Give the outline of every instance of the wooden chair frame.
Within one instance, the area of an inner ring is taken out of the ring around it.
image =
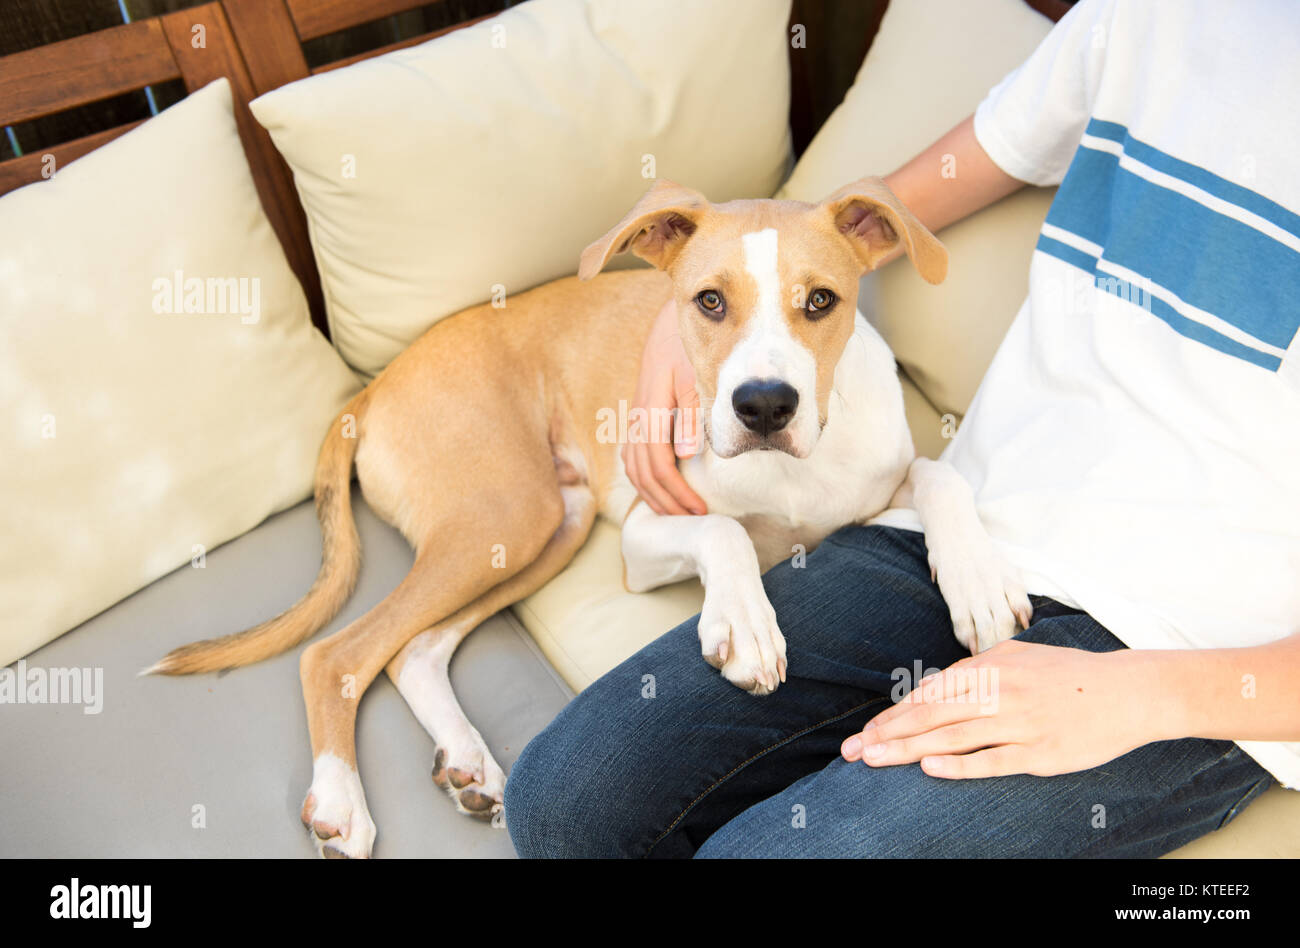
[[[321,289],[304,215],[289,169],[246,105],[251,99],[289,82],[441,36],[489,18],[480,17],[310,70],[303,53],[303,42],[424,5],[428,0],[216,0],[202,5],[69,39],[0,58],[0,126],[16,124],[179,78],[189,93],[225,75],[231,83],[237,124],[262,205],[307,296],[313,322],[328,335]],[[0,163],[0,194],[43,178],[51,160],[56,170],[134,128],[140,122],[132,122]]]

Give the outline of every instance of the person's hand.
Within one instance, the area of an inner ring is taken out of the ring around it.
[[[1103,653],[1009,640],[922,680],[906,698],[877,715],[860,733],[845,740],[840,751],[845,759],[876,767],[918,762],[929,776],[958,779],[1023,774],[1047,776],[1093,768],[1151,741],[1179,737],[1170,704],[1162,700],[1144,654],[1127,650]]]
[[[692,457],[699,449],[699,399],[695,389],[695,376],[678,333],[675,303],[669,301],[660,311],[644,348],[634,407],[644,410],[648,424],[640,427],[645,436],[632,439],[622,447],[622,457],[628,477],[646,503],[657,513],[663,515],[705,514],[708,508],[678,471],[675,459]],[[673,416],[672,426],[661,422]]]

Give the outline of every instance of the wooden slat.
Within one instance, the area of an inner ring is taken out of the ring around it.
[[[410,38],[353,56],[319,66],[310,70],[313,75],[345,67],[387,53],[421,44],[428,41],[487,20],[497,15],[493,13],[450,26],[415,37]]]
[[[161,16],[162,28],[170,44],[188,91],[193,91],[222,76],[227,77],[231,84],[237,125],[263,207],[306,294],[313,321],[325,332],[325,315],[319,279],[308,235],[305,216],[296,196],[291,173],[266,132],[254,119],[246,105],[257,93],[226,16],[219,1]],[[196,49],[191,45],[192,27],[202,23],[206,32],[206,47]]]
[[[347,28],[411,10],[428,4],[431,0],[287,0],[289,10],[300,38],[304,41],[337,32]]]
[[[0,125],[14,124],[174,79],[181,75],[157,19],[120,26],[14,54],[4,58],[0,74]]]
[[[263,94],[289,82],[304,78],[309,74],[301,43],[284,0],[222,0],[222,4],[256,91]]]
[[[0,164],[0,195],[22,186],[42,179],[42,173],[46,165],[45,156],[53,154],[55,173],[76,159],[129,131],[142,123],[138,121],[15,158]]]

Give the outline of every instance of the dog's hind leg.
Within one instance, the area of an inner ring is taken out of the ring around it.
[[[448,669],[452,654],[467,634],[492,615],[531,594],[560,572],[570,561],[589,534],[597,510],[594,495],[584,483],[561,486],[565,509],[563,521],[536,560],[471,604],[412,639],[387,665],[388,674],[436,746],[432,776],[435,784],[450,794],[460,812],[504,826],[501,819],[505,774],[493,758],[482,737],[463,712],[451,686]]]
[[[396,589],[370,611],[335,634],[304,650],[300,668],[313,754],[313,781],[302,808],[302,820],[314,832],[322,855],[336,857],[368,857],[375,835],[356,768],[354,715],[364,690],[408,641],[523,571],[540,555],[564,519],[564,507],[549,451],[513,458],[510,466],[475,466],[479,496],[492,501],[462,508],[451,494],[425,516],[413,567]],[[497,562],[492,549],[503,544],[508,554],[506,562]]]

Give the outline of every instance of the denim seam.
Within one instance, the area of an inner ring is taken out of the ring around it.
[[[1236,817],[1238,813],[1256,799],[1263,792],[1270,788],[1273,782],[1272,774],[1267,774],[1250,787],[1232,807],[1226,813],[1216,828],[1216,831],[1222,829]]]
[[[695,807],[701,801],[736,774],[758,759],[787,744],[820,728],[843,719],[875,703],[889,701],[888,696],[881,695],[873,698],[843,712],[794,733],[754,754],[717,779],[689,803],[660,835],[653,840],[643,856],[648,856],[659,843],[668,836]]]

